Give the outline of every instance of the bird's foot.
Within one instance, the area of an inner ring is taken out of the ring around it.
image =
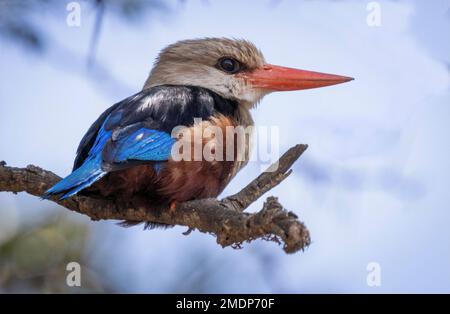
[[[178,204],[177,201],[171,201],[169,205],[169,206],[168,210],[170,215],[173,215],[175,212],[176,208]]]

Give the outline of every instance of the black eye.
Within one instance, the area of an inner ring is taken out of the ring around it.
[[[226,58],[222,58],[218,61],[218,65],[219,69],[231,74],[237,73],[240,69],[241,68],[240,64],[237,60],[230,58],[224,57]]]

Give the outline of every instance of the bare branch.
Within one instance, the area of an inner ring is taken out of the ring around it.
[[[224,247],[228,246],[239,247],[244,242],[249,242],[258,238],[283,243],[284,252],[292,253],[305,248],[310,244],[309,232],[303,223],[298,220],[295,214],[284,209],[275,197],[268,197],[262,209],[255,213],[248,213],[242,212],[266,192],[276,186],[290,174],[292,165],[306,149],[308,145],[296,145],[287,151],[277,162],[278,166],[275,171],[264,172],[239,192],[222,200],[212,199],[194,200],[178,204],[174,210],[149,208],[148,204],[137,199],[113,200],[82,196],[75,196],[62,201],[55,198],[51,200],[68,209],[88,216],[93,220],[111,219],[148,222],[172,225],[188,226],[189,234],[194,228],[202,232],[214,234],[217,238],[217,243]],[[0,191],[17,193],[26,192],[31,195],[40,196],[61,178],[54,173],[32,165],[22,168],[8,167],[5,162],[0,162]]]
[[[278,161],[273,164],[255,179],[239,192],[224,199],[223,202],[230,202],[230,206],[232,206],[237,210],[243,211],[251,204],[268,191],[276,186],[291,174],[292,171],[290,169],[294,162],[301,156],[308,146],[303,144],[299,144],[290,148]]]

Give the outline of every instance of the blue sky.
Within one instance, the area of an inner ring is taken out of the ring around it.
[[[284,205],[298,214],[310,229],[313,241],[307,251],[287,256],[273,243],[259,242],[245,245],[243,250],[221,249],[211,236],[196,232],[187,237],[181,236],[182,228],[144,232],[139,228],[125,229],[115,226],[113,222],[91,222],[77,214],[70,214],[90,224],[93,231],[92,246],[100,252],[95,263],[114,270],[112,280],[125,291],[142,292],[190,291],[190,285],[206,274],[206,284],[201,291],[218,292],[450,292],[450,230],[447,223],[450,219],[448,186],[450,150],[448,142],[450,105],[449,73],[450,25],[448,1],[381,1],[381,26],[369,27],[366,22],[368,1],[190,1],[172,3],[173,12],[169,15],[147,14],[131,26],[107,11],[95,58],[116,78],[111,84],[84,70],[95,15],[91,6],[82,1],[82,25],[78,28],[66,27],[64,7],[52,12],[38,11],[31,17],[52,34],[56,42],[45,56],[34,55],[3,39],[0,54],[0,131],[2,135],[0,158],[15,166],[34,163],[64,176],[70,171],[78,142],[89,126],[104,109],[140,89],[159,50],[164,46],[180,39],[209,36],[239,37],[251,40],[260,48],[270,63],[356,77],[351,83],[321,89],[268,95],[253,112],[256,124],[279,126],[282,151],[297,143],[309,143],[309,149],[294,167],[294,174],[270,193],[278,196]],[[29,196],[0,193],[0,241],[14,233],[14,226],[30,219],[39,219],[43,212],[51,214],[64,210]],[[260,171],[259,165],[252,163],[238,175],[223,194],[235,193]],[[381,287],[369,287],[366,282],[368,262],[378,262],[381,268]],[[253,211],[261,208],[262,200],[250,207]]]

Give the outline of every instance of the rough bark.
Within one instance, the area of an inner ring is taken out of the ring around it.
[[[190,201],[178,204],[175,209],[157,210],[151,209],[136,200],[114,200],[102,199],[84,196],[75,196],[62,201],[55,198],[50,199],[68,209],[88,216],[93,220],[112,219],[185,226],[189,228],[187,234],[194,229],[215,235],[218,243],[223,247],[230,246],[240,249],[242,242],[248,242],[260,238],[273,241],[282,244],[285,252],[290,253],[302,250],[310,244],[310,238],[309,231],[293,212],[285,210],[276,197],[268,197],[261,210],[255,213],[247,213],[243,211],[265,193],[280,183],[291,174],[290,168],[306,149],[308,145],[296,145],[288,150],[274,165],[278,165],[275,171],[264,172],[245,187],[241,191],[222,200],[214,199],[204,199]],[[40,196],[61,178],[52,172],[33,165],[22,168],[10,167],[4,162],[0,162],[0,191],[17,193],[24,192],[36,196]]]

